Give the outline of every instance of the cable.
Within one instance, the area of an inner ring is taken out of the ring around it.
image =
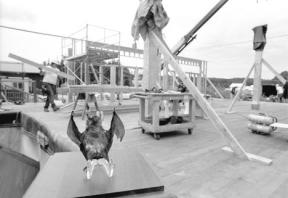
[[[244,41],[234,42],[223,44],[211,45],[207,45],[202,47],[196,48],[199,49],[214,48],[230,46],[244,44],[248,43],[252,43],[252,40],[242,40]],[[288,37],[288,34],[281,34],[283,35],[279,35],[268,37],[267,40],[277,39],[279,38]]]

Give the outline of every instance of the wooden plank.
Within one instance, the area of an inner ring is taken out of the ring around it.
[[[216,92],[221,99],[225,99],[224,98],[222,95],[212,82],[209,78],[206,78],[207,81],[212,87]],[[206,87],[206,86],[205,85],[205,87]]]
[[[282,76],[269,64],[266,60],[262,58],[262,61],[267,67],[279,80],[283,85],[287,82],[286,81],[283,77],[284,76]]]
[[[16,55],[11,53],[8,55],[11,59],[12,58],[19,61],[23,62],[32,66],[36,67],[45,71],[48,71],[56,74],[64,78],[66,78],[70,80],[74,80],[75,79],[74,76],[69,75],[63,72],[61,72],[51,68],[48,68],[42,65],[32,61]]]
[[[240,157],[245,159],[249,159],[244,149],[228,128],[217,114],[210,104],[208,103],[201,93],[184,73],[178,64],[173,55],[163,40],[158,37],[152,30],[151,33],[151,39],[153,39],[153,41],[159,48],[164,57],[165,60],[169,62],[174,69],[178,74],[180,78],[183,82],[185,85],[193,95],[200,106],[208,116],[210,120],[222,135],[225,137],[226,143],[232,147],[234,152]]]
[[[60,94],[64,94],[69,92],[74,93],[85,93],[92,92],[90,93],[101,92],[126,92],[126,93],[143,91],[143,89],[134,87],[122,86],[118,86],[104,85],[98,84],[96,85],[72,85],[68,88],[57,88],[57,92]]]
[[[265,164],[270,165],[272,164],[272,160],[271,159],[256,155],[249,153],[247,153],[247,155],[249,159],[249,160],[254,161],[260,161],[264,163]],[[233,150],[229,147],[226,146],[222,148],[224,150],[229,152],[233,152]]]
[[[254,68],[255,64],[254,63],[250,70],[243,82],[241,86],[239,91],[238,91],[236,95],[233,99],[233,100],[228,108],[226,112],[229,113],[230,113],[235,103],[239,97],[244,87],[245,86],[248,79],[250,75]]]
[[[161,71],[160,63],[161,65],[160,59],[160,55],[157,48],[151,40],[150,37],[152,36],[149,34],[147,34],[147,37],[144,43],[144,63],[143,70],[144,68],[143,75],[143,88],[146,89],[151,90],[154,86],[155,88],[157,87],[157,83],[159,83],[160,79],[160,69]]]
[[[262,67],[262,57],[263,51],[256,51],[255,58],[255,64],[253,86],[253,95],[251,108],[255,110],[259,110],[260,108],[260,98],[262,94],[262,85],[261,81]]]
[[[97,84],[98,82],[99,84],[99,80],[95,70],[93,64],[89,64],[89,65],[91,69],[93,74]]]
[[[51,156],[44,168],[38,175],[24,196],[25,198],[42,197],[104,197],[112,197],[123,195],[139,194],[149,192],[164,191],[164,186],[146,161],[143,156],[136,152],[128,149],[124,149],[122,150],[111,150],[111,157],[115,166],[114,175],[110,178],[105,174],[104,169],[98,166],[95,169],[92,178],[89,180],[85,179],[83,168],[85,167],[86,162],[81,152],[76,152],[57,153]]]

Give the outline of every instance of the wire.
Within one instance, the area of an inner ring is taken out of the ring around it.
[[[244,41],[234,42],[222,44],[211,45],[207,45],[202,47],[196,48],[199,49],[214,48],[216,48],[230,46],[244,44],[248,43],[252,43],[252,40],[242,40]],[[267,38],[268,40],[271,39],[276,39],[286,37],[288,37],[288,34],[282,34],[280,35],[272,36]]]

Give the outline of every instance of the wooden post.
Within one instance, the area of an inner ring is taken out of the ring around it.
[[[91,69],[93,74],[96,81],[96,84],[100,83],[99,82],[99,80],[96,72],[94,68],[93,64],[89,64],[89,65]]]
[[[36,81],[34,81],[32,82],[33,96],[33,102],[36,103],[37,103],[37,96],[36,85]]]
[[[263,51],[255,51],[255,65],[254,74],[253,91],[253,96],[251,108],[254,110],[259,110],[260,108],[260,99],[262,95],[262,85],[261,81],[262,65],[262,57]]]
[[[151,40],[151,33],[149,32],[146,37],[146,39],[144,42],[144,62],[143,81],[143,88],[146,89],[152,89],[153,87],[157,87],[156,83],[159,83],[160,65],[161,64],[160,59],[160,54],[158,49],[155,45]]]
[[[110,69],[110,84],[112,87],[116,87],[116,66],[111,66]],[[114,102],[116,98],[115,96],[115,92],[111,92],[111,96],[110,100],[113,102]]]
[[[201,93],[195,86],[187,77],[178,64],[170,50],[167,48],[167,44],[152,31],[150,32],[152,37],[153,41],[159,48],[164,57],[167,62],[171,64],[171,65],[178,74],[182,81],[192,94],[201,107],[205,112],[208,116],[210,120],[223,136],[227,144],[231,147],[232,151],[242,158],[261,162],[267,164],[271,164],[272,160],[255,155],[247,153],[234,136],[212,107],[206,100]]]
[[[134,86],[137,87],[139,86],[139,80],[138,82],[139,76],[139,68],[135,68],[134,82]]]
[[[99,84],[103,84],[103,75],[104,77],[103,70],[103,66],[99,65]]]
[[[122,66],[120,66],[120,86],[124,86],[124,67]]]
[[[146,89],[150,90],[154,87],[157,88],[160,81],[160,73],[161,67],[160,65],[161,63],[159,50],[155,45],[151,38],[152,36],[150,31],[146,36],[146,40],[144,42],[144,65],[143,70],[144,68],[143,75],[143,87],[144,91]],[[147,107],[148,107],[147,111],[146,111],[149,117],[152,113],[152,105],[151,101],[147,101],[148,103]],[[162,33],[158,32],[156,33],[160,34]]]

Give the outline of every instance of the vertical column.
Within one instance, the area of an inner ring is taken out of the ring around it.
[[[73,75],[71,71],[74,71],[75,73],[75,63],[74,61],[72,62],[68,62],[67,65],[68,63],[67,67],[69,68],[67,71],[69,75]],[[73,95],[69,89],[68,96],[68,101],[70,104],[73,100]],[[75,84],[75,80],[67,80],[68,87],[71,85]]]
[[[114,66],[110,66],[110,85],[115,88],[116,86],[116,66],[112,65]],[[114,102],[116,98],[115,96],[115,92],[111,92],[111,101]]]
[[[262,93],[261,75],[262,71],[262,56],[264,48],[266,44],[266,39],[267,25],[260,25],[262,26],[257,26],[252,29],[254,33],[253,48],[254,51],[255,49],[255,61],[254,68],[255,66],[254,73],[254,77],[253,94],[253,98],[251,108],[255,110],[259,110],[260,108],[260,100]]]
[[[139,67],[135,68],[134,83],[134,86],[137,87],[139,86],[139,80],[138,82],[139,76],[139,68],[137,68]]]
[[[147,89],[151,90],[154,87],[158,88],[157,84],[159,84],[160,78],[161,63],[160,56],[160,52],[158,48],[156,46],[153,41],[151,32],[150,32],[146,34],[146,39],[144,42],[144,65],[143,70],[144,68],[143,75],[143,89]],[[147,100],[146,107],[147,105],[147,111],[146,111],[149,117],[152,113],[153,110],[154,114],[155,114],[156,109],[152,110],[152,105],[153,105],[151,101]],[[158,34],[162,34],[159,31]],[[157,109],[157,110],[159,114],[159,109]]]
[[[34,101],[32,102],[37,103],[37,96],[36,85],[36,81],[32,81],[33,97],[34,95],[33,100]],[[1,93],[1,89],[0,91]]]
[[[143,88],[146,89],[152,89],[153,87],[157,87],[157,85],[155,84],[159,83],[159,79],[160,67],[160,56],[159,49],[156,47],[151,38],[151,32],[149,32],[146,37],[146,39],[144,43],[144,61],[143,84]]]
[[[120,66],[120,86],[124,86],[124,67]]]
[[[261,72],[262,74],[262,57],[263,51],[256,51],[255,58],[255,63],[253,88],[253,98],[251,108],[254,110],[259,110],[260,108],[260,100],[262,93]]]
[[[103,84],[103,66],[99,65],[99,84]]]

